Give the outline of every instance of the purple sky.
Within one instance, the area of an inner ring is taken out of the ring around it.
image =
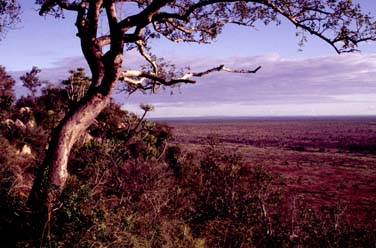
[[[158,117],[189,116],[254,116],[277,115],[376,115],[376,43],[361,45],[362,53],[337,55],[333,49],[319,39],[310,37],[302,52],[298,51],[298,40],[295,36],[295,28],[287,23],[277,27],[273,25],[266,27],[262,25],[257,26],[257,30],[232,26],[226,27],[223,33],[211,45],[175,44],[162,39],[153,43],[154,53],[178,65],[184,66],[189,65],[194,69],[200,70],[224,64],[228,67],[252,69],[260,65],[262,69],[256,74],[244,75],[221,72],[202,78],[194,85],[183,85],[177,88],[162,90],[156,95],[134,94],[128,97],[118,94],[114,97],[123,103],[125,109],[137,111],[139,103],[152,103],[157,108],[151,116]],[[42,78],[57,82],[67,77],[67,70],[87,66],[80,52],[79,41],[75,34],[74,18],[68,14],[64,20],[56,20],[50,17],[39,17],[31,1],[21,1],[23,9],[22,22],[16,30],[12,30],[0,44],[0,64],[5,66],[10,73],[17,77],[35,65],[43,70]],[[124,66],[128,68],[136,68],[141,59],[133,52],[126,54]],[[358,0],[367,10],[376,12],[376,0]]]

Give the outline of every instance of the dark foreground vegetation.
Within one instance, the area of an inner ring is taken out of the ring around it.
[[[2,81],[7,80],[0,92],[1,116],[0,143],[0,247],[304,247],[375,247],[376,241],[375,223],[371,221],[355,224],[343,217],[347,207],[334,200],[318,207],[302,200],[291,200],[285,178],[273,172],[263,163],[249,163],[248,157],[253,155],[228,145],[217,135],[208,135],[198,149],[187,149],[186,143],[175,141],[169,126],[145,120],[121,109],[118,104],[112,103],[97,117],[95,122],[74,147],[69,160],[70,177],[59,199],[59,205],[54,206],[46,222],[37,224],[41,218],[27,208],[27,198],[37,171],[43,159],[51,130],[71,107],[78,101],[87,87],[88,79],[82,70],[72,71],[71,77],[58,86],[43,86],[40,95],[36,93],[42,85],[24,78],[32,95],[15,99],[13,89],[14,83],[2,67]],[[151,106],[141,105],[145,113],[151,110]],[[29,74],[29,78],[36,78]]]
[[[208,135],[215,135],[226,149],[235,149],[242,154],[244,161],[250,166],[258,165],[263,166],[271,172],[279,174],[283,180],[286,200],[292,202],[298,200],[303,201],[313,208],[319,209],[324,205],[340,204],[344,210],[341,218],[354,225],[374,225],[376,218],[376,190],[376,155],[374,151],[376,144],[376,117],[318,117],[314,118],[291,117],[283,118],[231,119],[181,121],[170,121],[166,122],[174,128],[175,142],[192,152],[201,150],[205,143]]]

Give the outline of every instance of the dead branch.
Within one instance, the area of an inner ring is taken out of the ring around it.
[[[123,71],[120,77],[120,80],[128,84],[138,85],[139,89],[148,89],[148,84],[144,85],[143,84],[147,79],[151,80],[159,85],[170,86],[181,83],[190,83],[192,84],[197,82],[191,79],[193,77],[201,77],[210,74],[210,73],[223,71],[226,72],[247,74],[256,73],[262,66],[258,66],[256,69],[250,70],[246,70],[232,69],[228,68],[223,65],[219,65],[221,66],[216,67],[200,72],[189,72],[178,78],[168,79],[161,77],[163,76],[158,76],[152,72],[146,72],[133,70]]]

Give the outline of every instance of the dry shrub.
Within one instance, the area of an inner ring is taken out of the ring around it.
[[[91,138],[77,143],[71,154],[69,165],[70,177],[58,203],[54,208],[50,223],[40,223],[40,227],[30,227],[30,215],[25,203],[32,181],[34,169],[41,160],[49,131],[40,126],[26,131],[15,129],[2,129],[0,140],[0,240],[2,247],[153,247],[174,248],[193,247],[197,248],[214,247],[375,247],[375,230],[371,228],[356,228],[343,222],[338,222],[338,207],[323,207],[321,212],[310,210],[310,206],[302,204],[294,209],[295,219],[294,225],[290,222],[292,214],[284,200],[279,177],[270,173],[264,167],[246,164],[237,150],[225,148],[218,134],[208,137],[206,147],[198,154],[184,152],[180,146],[166,146],[171,136],[169,127],[147,121],[140,121],[136,116],[120,110],[119,106],[112,104],[90,129]],[[33,152],[32,156],[18,154],[17,145],[30,144]],[[51,118],[55,120],[59,111],[55,110],[50,115],[40,112],[34,117],[37,121]],[[32,104],[40,104],[47,98],[42,98]],[[56,92],[49,90],[51,100]]]

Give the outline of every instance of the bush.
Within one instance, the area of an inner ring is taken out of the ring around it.
[[[167,146],[171,139],[171,127],[151,122],[120,109],[119,105],[111,103],[72,150],[68,166],[70,176],[48,223],[41,223],[41,216],[31,214],[26,205],[27,196],[30,190],[36,168],[42,161],[51,130],[67,111],[69,100],[63,89],[50,87],[43,90],[43,95],[36,98],[28,97],[20,99],[2,115],[26,124],[32,120],[37,124],[21,127],[2,121],[0,133],[0,243],[2,247],[163,247],[163,248],[246,247],[374,247],[376,231],[373,227],[357,228],[339,220],[341,209],[337,206],[323,206],[320,211],[312,209],[302,201],[291,210],[283,197],[281,178],[268,172],[264,167],[246,164],[237,150],[226,148],[218,135],[209,135],[205,149],[193,155],[177,145]],[[25,145],[31,146],[31,154],[20,154],[20,148]],[[25,107],[29,107],[31,111],[20,111]]]

